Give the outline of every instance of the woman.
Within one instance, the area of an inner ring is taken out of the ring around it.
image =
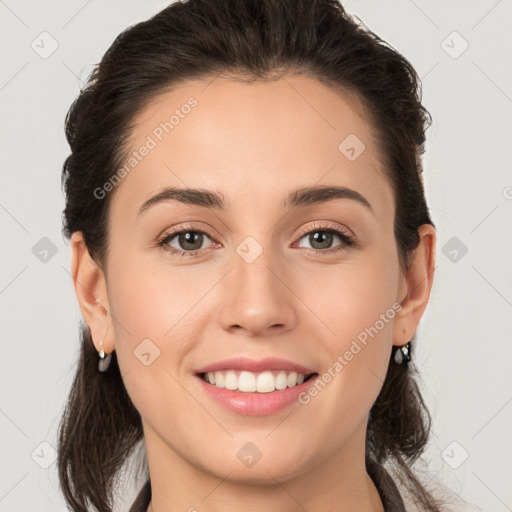
[[[354,21],[335,0],[191,0],[170,5],[151,19],[127,29],[113,42],[68,113],[65,130],[72,150],[62,169],[66,198],[63,233],[71,240],[73,281],[85,323],[81,327],[81,358],[59,432],[59,474],[64,495],[72,511],[113,509],[117,479],[134,448],[143,444],[150,476],[131,510],[157,512],[181,510],[380,511],[441,510],[441,504],[411,470],[429,440],[430,418],[416,384],[413,364],[416,330],[428,302],[435,263],[435,231],[424,196],[420,159],[430,118],[421,103],[419,79],[410,63],[370,31]]]

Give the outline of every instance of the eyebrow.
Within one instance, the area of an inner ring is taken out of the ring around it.
[[[164,202],[175,200],[185,204],[194,205],[206,208],[225,211],[230,206],[221,193],[203,189],[182,188],[172,187],[166,187],[145,201],[139,208],[137,212],[137,217],[154,205]],[[284,209],[290,209],[301,206],[307,206],[321,203],[336,199],[346,199],[355,201],[364,206],[373,213],[372,207],[368,200],[358,192],[349,188],[337,186],[305,186],[297,189],[291,192],[286,198],[282,205]]]

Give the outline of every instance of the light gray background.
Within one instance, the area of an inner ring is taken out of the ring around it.
[[[428,133],[425,176],[428,200],[438,232],[438,264],[430,303],[420,328],[416,363],[421,369],[426,399],[434,417],[434,436],[426,457],[430,474],[439,476],[448,486],[484,511],[500,512],[512,509],[511,471],[512,467],[512,377],[511,366],[512,290],[512,147],[511,0],[448,1],[396,0],[350,0],[343,4],[411,61],[423,79],[424,101],[435,121]],[[0,33],[2,52],[0,83],[2,181],[0,191],[2,262],[0,269],[1,330],[2,334],[0,417],[0,512],[66,511],[59,489],[53,453],[57,424],[70,385],[78,349],[78,322],[81,317],[70,276],[70,248],[61,235],[61,213],[65,203],[60,187],[60,170],[68,151],[63,129],[65,114],[79,91],[79,85],[119,32],[130,25],[147,18],[168,4],[163,1],[54,1],[0,0]],[[43,236],[51,240],[58,252],[43,262],[37,249]],[[42,32],[47,31],[59,46],[46,60],[31,48],[33,40],[41,52],[49,50],[51,41]],[[134,494],[133,488],[125,495],[128,504]],[[467,41],[468,49],[459,55]]]

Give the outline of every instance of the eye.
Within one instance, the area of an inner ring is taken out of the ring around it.
[[[183,256],[193,256],[204,250],[204,244],[207,239],[211,239],[208,233],[202,230],[191,228],[186,228],[171,233],[167,233],[159,240],[158,245],[164,250],[173,254],[180,254]]]
[[[318,223],[309,227],[301,233],[299,241],[305,238],[310,247],[303,247],[317,254],[328,254],[342,250],[347,247],[355,245],[353,236],[336,224],[326,223]],[[186,227],[169,233],[165,233],[162,238],[158,241],[158,245],[163,250],[171,254],[185,256],[194,256],[209,249],[204,247],[208,240],[213,241],[213,236],[203,230],[192,227]],[[331,247],[337,237],[342,242],[332,247]]]
[[[300,240],[305,239],[311,246],[305,248],[310,249],[317,253],[330,253],[339,251],[348,246],[353,246],[355,242],[352,235],[335,224],[314,224],[312,230],[311,226],[304,232],[300,235]],[[333,247],[331,247],[336,238],[340,239],[341,243]]]

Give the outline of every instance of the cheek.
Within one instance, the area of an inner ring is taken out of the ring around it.
[[[117,321],[126,328],[120,332],[121,340],[126,339],[126,331],[130,333],[130,343],[136,343],[145,338],[153,339],[161,348],[172,339],[182,339],[184,331],[192,324],[199,303],[215,282],[214,277],[204,273],[204,279],[189,271],[164,265],[161,260],[157,266],[150,258],[136,257],[131,261],[125,260],[125,264],[114,269],[109,279],[109,299],[112,313]]]
[[[186,414],[198,414],[179,382],[182,377],[180,363],[185,360],[194,342],[198,337],[194,306],[207,291],[207,284],[191,283],[184,274],[154,267],[144,263],[142,258],[135,258],[135,263],[125,261],[125,265],[116,268],[109,277],[109,297],[114,326],[117,356],[125,387],[134,405],[146,422],[153,427],[173,424],[176,409]]]
[[[180,362],[184,360],[194,343],[198,339],[196,311],[195,307],[211,285],[197,281],[193,282],[183,273],[144,263],[144,258],[135,257],[132,261],[126,257],[123,265],[115,266],[109,274],[109,301],[113,322],[118,362],[128,392],[139,411],[158,411],[163,414],[162,404],[168,404],[171,411],[177,397],[182,394],[177,383],[172,377],[180,379]]]
[[[363,342],[369,328],[373,334],[372,338],[384,339],[390,336],[392,322],[396,312],[393,306],[396,301],[396,291],[398,284],[398,276],[395,263],[384,256],[380,258],[369,258],[365,256],[364,260],[354,261],[338,267],[326,267],[315,272],[313,287],[310,279],[301,281],[302,288],[299,293],[311,310],[316,313],[325,334],[324,338],[332,349],[340,350],[345,348],[347,342],[359,338]]]
[[[325,428],[324,437],[328,438],[332,437],[332,426],[336,424],[336,431],[339,435],[334,442],[342,443],[345,439],[342,434],[352,432],[365,418],[378,395],[386,376],[392,342],[392,324],[397,312],[393,307],[393,296],[386,278],[378,278],[379,274],[369,270],[362,271],[354,266],[334,276],[330,274],[315,280],[315,291],[312,297],[311,309],[318,312],[325,327],[323,336],[318,341],[322,343],[321,350],[325,355],[323,369],[318,382],[308,390],[309,397],[304,397],[305,402],[311,401],[311,413],[316,415],[319,424]]]
[[[332,400],[344,402],[346,407],[353,408],[370,407],[377,395],[386,375],[392,343],[393,324],[399,305],[396,301],[396,291],[398,284],[398,267],[392,253],[388,255],[381,251],[347,265],[340,267],[335,271],[331,268],[315,274],[315,286],[309,289],[309,296],[304,288],[301,293],[308,297],[310,309],[318,313],[323,334],[320,339],[327,354],[325,379],[333,382],[329,387],[336,390],[332,396]]]

